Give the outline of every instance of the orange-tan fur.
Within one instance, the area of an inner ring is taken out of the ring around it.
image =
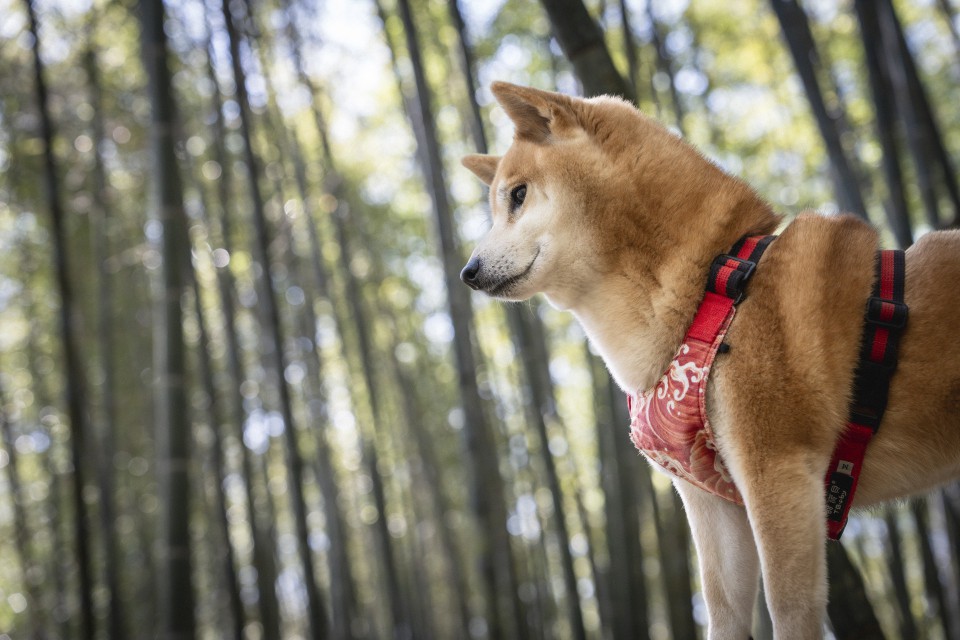
[[[585,100],[498,82],[491,89],[517,128],[514,143],[503,157],[468,156],[463,163],[489,185],[493,227],[474,250],[475,288],[493,290],[502,299],[521,300],[539,293],[578,318],[619,384],[630,394],[652,387],[671,361],[702,297],[710,262],[745,234],[773,233],[782,220],[749,186],[719,169],[694,149],[620,99],[604,97]],[[824,475],[847,416],[866,300],[873,282],[877,232],[857,218],[804,213],[791,222],[766,252],[727,336],[730,352],[717,358],[709,384],[708,407],[719,450],[745,500],[743,508],[676,480],[696,542],[712,638],[747,639],[760,570],[777,638],[820,638],[826,600]],[[868,449],[855,503],[859,507],[921,492],[960,475],[960,342],[954,334],[960,301],[960,231],[924,235],[906,254],[906,301],[911,311],[883,423]],[[526,184],[526,200],[510,212],[511,189]]]

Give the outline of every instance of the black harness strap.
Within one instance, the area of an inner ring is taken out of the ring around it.
[[[905,254],[899,250],[884,250],[877,253],[877,276],[873,289],[872,296],[868,299],[859,362],[855,373],[853,395],[847,426],[835,450],[827,476],[826,488],[828,536],[838,541],[846,524],[869,441],[878,429],[887,406],[890,380],[897,366],[899,342],[907,322],[908,308],[904,301],[905,273]]]

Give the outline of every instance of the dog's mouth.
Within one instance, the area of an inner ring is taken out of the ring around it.
[[[519,283],[528,277],[540,253],[540,248],[538,247],[537,252],[533,258],[521,272],[508,277],[485,288],[485,292],[492,297],[502,297],[508,295],[513,288]]]

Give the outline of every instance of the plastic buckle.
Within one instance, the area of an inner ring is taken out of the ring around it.
[[[904,303],[890,299],[886,299],[875,296],[868,297],[867,306],[866,321],[877,326],[893,329],[900,329],[904,328],[907,322],[909,307]],[[883,304],[889,304],[894,306],[894,312],[890,320],[882,320],[880,316],[883,308]]]
[[[737,265],[735,272],[741,274],[739,277],[728,281],[728,286],[732,285],[734,287],[733,303],[735,305],[739,304],[745,297],[745,285],[754,272],[757,263],[726,254],[718,255],[714,260],[714,264],[721,268],[730,268],[727,263],[733,260]],[[716,292],[722,295],[726,295],[726,292]]]

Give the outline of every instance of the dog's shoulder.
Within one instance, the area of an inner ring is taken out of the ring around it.
[[[874,277],[875,255],[879,245],[878,235],[875,229],[860,219],[847,215],[833,216],[805,213],[800,215],[787,226],[764,256],[747,291],[752,303],[742,305],[738,324],[747,325],[767,336],[776,332],[786,357],[806,358],[813,350],[829,360],[826,352],[842,351],[854,358],[859,338],[865,302],[870,293]]]
[[[874,275],[874,257],[880,243],[876,230],[864,221],[850,215],[828,216],[804,212],[793,220],[783,231],[765,255],[750,286],[749,294],[766,302],[766,306],[775,306],[775,312],[786,338],[795,335],[801,336],[814,343],[825,340],[832,346],[837,343],[832,337],[818,336],[844,318],[862,319],[863,305],[870,291]]]

